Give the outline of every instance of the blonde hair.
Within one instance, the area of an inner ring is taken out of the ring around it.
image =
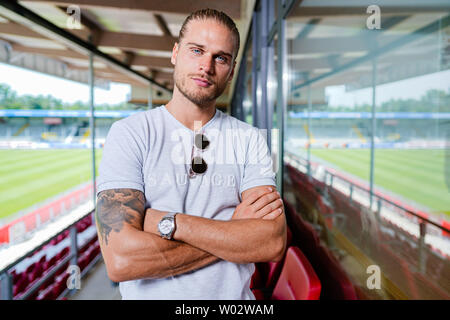
[[[212,19],[222,24],[228,28],[232,33],[235,39],[236,48],[236,52],[235,57],[236,57],[239,50],[240,44],[240,37],[239,32],[234,22],[228,15],[223,12],[212,9],[206,8],[208,9],[203,9],[196,11],[192,13],[187,17],[183,23],[179,33],[178,42],[181,42],[185,34],[188,23],[193,20],[203,20]]]

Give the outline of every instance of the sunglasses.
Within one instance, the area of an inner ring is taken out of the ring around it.
[[[200,133],[196,133],[194,137],[194,141],[191,154],[191,163],[189,173],[189,178],[193,178],[197,175],[200,175],[205,173],[207,169],[207,164],[201,156],[196,155],[196,151],[200,151],[200,153],[208,147],[210,143],[204,134]]]

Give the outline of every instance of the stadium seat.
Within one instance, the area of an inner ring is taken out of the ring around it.
[[[61,250],[61,251],[57,253],[56,257],[56,261],[60,261],[61,260],[69,253],[70,249],[69,247],[66,247]]]
[[[321,284],[314,270],[309,262],[298,247],[291,246],[287,251],[284,265],[283,266],[281,274],[277,282],[272,295],[272,300],[319,300],[321,289]]]
[[[358,299],[352,283],[339,263],[329,250],[322,246],[319,238],[316,232],[309,223],[303,220],[292,205],[288,201],[284,201],[295,240],[294,245],[298,246],[302,252],[306,255],[309,261],[313,267],[322,284],[321,299],[334,299],[351,300]]]
[[[56,277],[66,272],[69,265],[69,262],[67,262],[57,270],[55,274]]]
[[[379,247],[382,251],[383,265],[384,274],[406,295],[415,300],[419,295],[419,293],[412,274],[407,262],[399,256],[397,252],[393,251],[387,244],[381,243]]]
[[[310,261],[322,284],[321,299],[326,300],[357,300],[356,292],[350,280],[338,261],[328,249],[321,245],[316,247],[316,253],[310,257],[309,261]]]
[[[55,299],[53,291],[54,285],[55,284],[52,284],[46,288],[45,289],[40,291],[36,299],[37,300],[53,300]]]
[[[276,262],[272,262],[256,263],[254,278],[252,276],[252,284],[251,288],[259,289],[264,288],[267,290],[272,291],[276,283],[281,272],[282,267],[284,262],[284,258],[280,261]],[[292,233],[289,227],[287,227],[286,237],[287,235],[286,244],[286,248],[290,247],[292,240]]]
[[[25,272],[27,273],[25,274],[30,274],[33,270],[35,267],[36,263],[32,263],[34,264],[30,264],[27,268]]]
[[[43,271],[42,265],[38,264],[31,273],[28,274],[28,282],[31,283],[33,282],[41,276]]]
[[[315,253],[317,247],[319,246],[320,242],[319,236],[312,226],[301,218],[301,216],[294,211],[294,213],[291,217],[292,224],[291,227],[293,230],[294,236],[296,240],[295,244],[309,257],[311,255]]]
[[[44,270],[48,270],[49,269],[53,266],[54,266],[57,260],[56,261],[56,256],[54,256],[49,260],[47,260],[44,264]]]
[[[14,285],[22,278],[23,274],[24,273],[21,273],[17,274],[15,269],[14,271],[13,269],[13,273],[11,273],[13,281],[13,285]]]
[[[55,283],[53,287],[53,291],[54,299],[57,299],[63,292],[67,287],[67,286],[66,282],[69,276],[69,274],[62,274],[57,278],[55,279]]]
[[[39,262],[42,266],[46,260],[46,255],[44,255],[40,258]]]
[[[89,256],[91,253],[91,249],[89,249],[82,255],[78,258],[78,265],[79,267],[82,272],[89,263]]]
[[[27,287],[28,281],[27,277],[21,277],[18,281],[13,287],[13,296],[16,296],[23,292],[26,287]]]
[[[36,290],[28,296],[25,300],[36,300],[38,296],[38,291]]]
[[[45,289],[54,283],[55,276],[54,275],[52,276],[48,279],[40,286],[39,290],[41,290],[41,291]],[[49,272],[44,272],[42,276],[43,276],[47,273]]]
[[[64,233],[62,233],[57,236],[57,240],[56,242],[57,244],[64,240],[65,238],[65,237]]]
[[[262,281],[260,272],[258,268],[256,267],[255,266],[255,270],[252,276],[250,284],[250,288],[253,289],[258,289],[263,287],[263,283]]]
[[[262,290],[258,289],[252,289],[252,293],[254,294],[256,300],[265,300],[264,292]]]
[[[262,283],[264,288],[273,289],[276,283],[281,272],[282,267],[283,265],[283,261],[280,261],[276,262],[270,262],[259,264],[258,268],[260,272],[262,280]]]
[[[424,275],[419,272],[416,272],[412,275],[415,281],[418,291],[418,295],[412,297],[412,299],[421,300],[450,300],[450,296],[447,290],[446,290],[441,287],[445,283],[434,282]]]

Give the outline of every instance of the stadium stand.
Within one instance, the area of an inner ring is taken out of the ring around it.
[[[59,234],[46,244],[36,250],[23,260],[8,270],[12,278],[14,299],[41,300],[62,299],[68,292],[67,285],[67,281],[70,275],[67,270],[71,258],[69,230],[65,230]],[[81,271],[88,272],[87,267],[96,262],[101,255],[100,248],[97,238],[96,228],[92,223],[92,214],[89,214],[77,222],[74,226],[77,233],[77,245],[78,265]]]
[[[381,266],[381,270],[386,270],[385,276],[391,280],[395,285],[411,299],[448,299],[449,281],[450,277],[448,260],[446,256],[427,243],[424,248],[425,269],[421,267],[420,239],[384,216],[376,216],[377,212],[371,212],[361,204],[340,191],[302,172],[287,162],[285,179],[287,191],[293,195],[293,204],[285,199],[285,204],[288,222],[292,229],[294,241],[307,256],[323,285],[321,299],[356,299],[356,293],[344,271],[336,258],[321,242],[328,242],[328,234],[337,230],[344,235],[357,247],[364,247],[370,254],[370,258]],[[332,223],[326,218],[337,214],[345,218],[336,224]],[[422,221],[411,214],[402,214],[416,224]],[[434,233],[442,236],[440,230]],[[367,217],[372,214],[373,218]]]
[[[290,247],[287,251],[284,264],[279,278],[274,289],[272,296],[272,300],[318,300],[321,292],[321,283],[310,263],[298,247]]]
[[[348,300],[352,300],[357,299],[356,293],[350,280],[336,259],[327,248],[323,246],[315,230],[305,221],[299,215],[292,204],[285,199],[285,204],[288,223],[292,226],[293,237],[295,240],[294,245],[298,246],[305,254],[316,272],[322,284],[322,289],[320,299],[327,300],[327,299]]]

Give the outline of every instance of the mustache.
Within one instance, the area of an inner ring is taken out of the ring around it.
[[[211,78],[207,77],[206,77],[203,75],[190,75],[191,78],[196,78],[209,82],[211,84],[215,84],[215,83]]]

